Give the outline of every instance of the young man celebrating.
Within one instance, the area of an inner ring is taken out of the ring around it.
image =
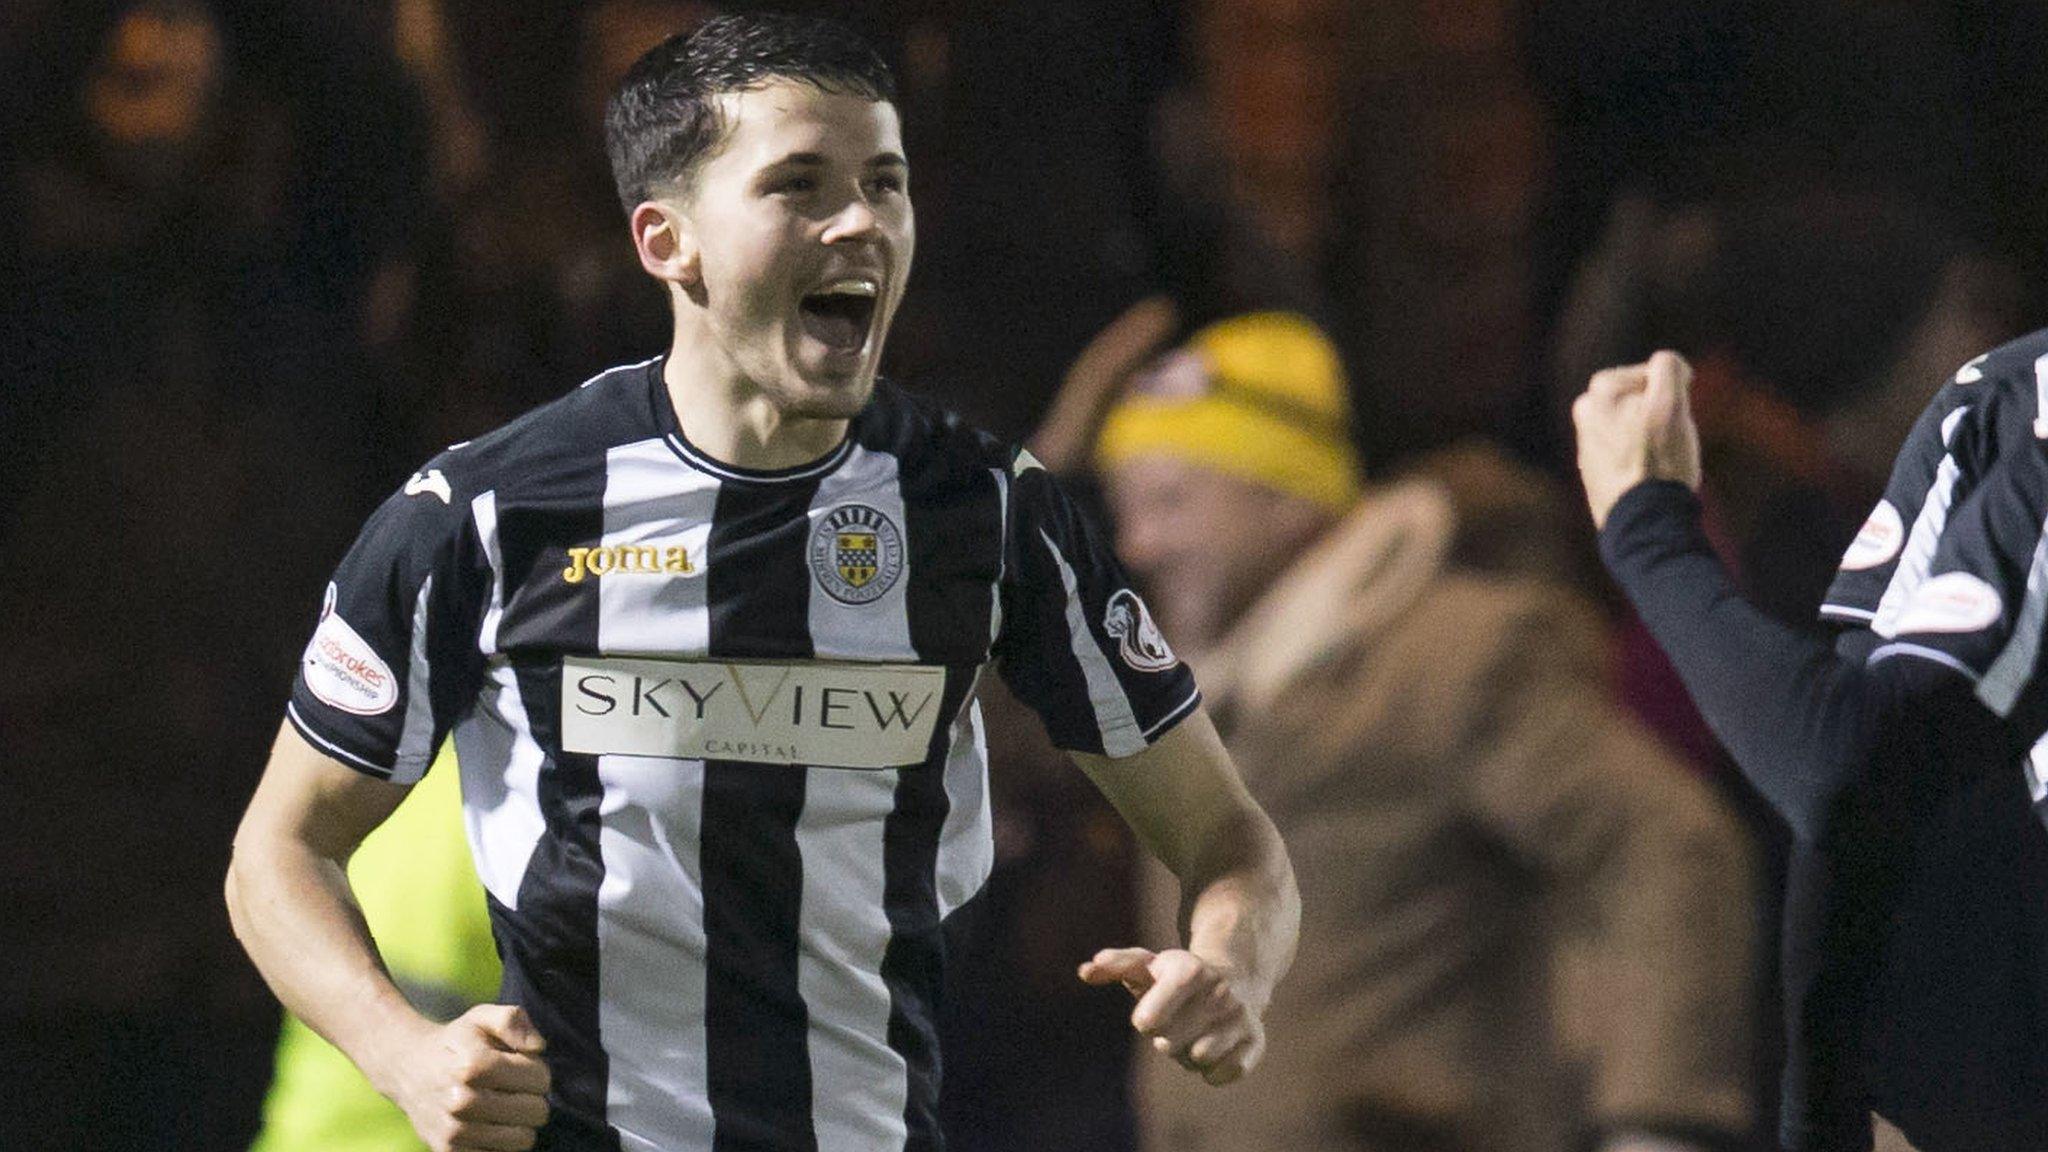
[[[1132,1021],[1164,1052],[1215,1084],[1235,1079],[1260,1059],[1262,1009],[1291,958],[1299,907],[1284,848],[1224,754],[1191,681],[1097,536],[1028,455],[1001,448],[874,379],[882,345],[911,268],[914,228],[890,75],[866,45],[826,21],[767,16],[720,19],[648,53],[624,79],[608,113],[608,143],[641,265],[668,290],[676,325],[667,355],[603,373],[552,405],[432,460],[374,515],[332,582],[271,760],[238,835],[227,893],[239,935],[285,1005],[351,1056],[435,1148],[894,1149],[938,1149],[935,1017],[943,979],[946,918],[977,893],[992,862],[976,678],[993,663],[1185,885],[1186,948],[1106,950],[1088,968],[1140,996]],[[469,831],[505,966],[505,1000],[438,1027],[410,1008],[380,968],[341,871],[350,849],[393,808],[448,731],[458,750]]]

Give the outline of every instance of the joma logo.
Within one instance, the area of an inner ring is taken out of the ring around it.
[[[668,575],[692,574],[696,570],[683,546],[620,545],[567,549],[570,564],[563,570],[562,577],[567,584],[579,584],[589,577],[602,577],[615,574]]]

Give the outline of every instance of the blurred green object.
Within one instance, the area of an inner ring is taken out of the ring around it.
[[[458,772],[452,745],[444,745],[434,765],[392,816],[367,839],[349,864],[349,878],[385,963],[414,1006],[435,1019],[448,1020],[496,995],[501,975],[482,887],[476,876],[463,826]],[[263,1125],[251,1152],[411,1152],[424,1147],[401,1110],[377,1093],[347,1058],[295,1018],[287,1015],[279,1040],[273,1082],[264,1103]]]

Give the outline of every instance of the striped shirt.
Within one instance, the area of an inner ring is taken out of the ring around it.
[[[1971,360],[1943,385],[1914,426],[1896,459],[1887,489],[1847,551],[1819,612],[1824,621],[1867,628],[1876,635],[1870,661],[1907,656],[1939,663],[1973,682],[1979,702],[2035,739],[2048,729],[2048,694],[2037,674],[2048,607],[2048,331],[2034,333]],[[2040,741],[2029,756],[2028,780],[2037,808],[2048,818],[2048,741]]]
[[[806,466],[765,472],[719,463],[688,443],[676,422],[658,359],[609,371],[501,430],[438,455],[375,513],[338,569],[294,686],[288,717],[312,744],[362,772],[404,784],[420,777],[444,733],[457,744],[468,830],[505,966],[504,998],[526,1008],[547,1040],[554,1085],[543,1147],[695,1150],[938,1149],[936,1020],[950,917],[980,891],[992,863],[985,746],[974,686],[991,663],[1067,750],[1119,757],[1139,752],[1198,706],[1198,694],[1098,534],[1036,463],[882,383],[837,450]]]

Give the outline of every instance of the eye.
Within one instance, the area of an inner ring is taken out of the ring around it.
[[[901,194],[906,191],[907,177],[899,172],[885,172],[873,176],[870,181],[871,188],[878,193]]]
[[[800,195],[807,194],[816,190],[818,183],[815,178],[807,175],[790,175],[777,180],[771,184],[769,190],[771,194],[784,195]]]

